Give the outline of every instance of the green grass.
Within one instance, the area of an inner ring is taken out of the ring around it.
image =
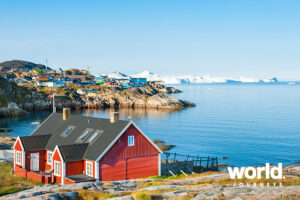
[[[41,183],[34,181],[22,178],[22,177],[15,176],[12,172],[12,168],[11,163],[0,163],[0,196],[17,192],[30,188],[34,187],[36,185],[41,185]]]
[[[0,189],[0,196],[1,196],[17,192],[24,190],[24,188],[18,187],[10,187],[12,188]]]

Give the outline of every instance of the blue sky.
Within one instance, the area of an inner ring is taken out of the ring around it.
[[[44,64],[47,57],[49,65],[55,68],[63,68],[93,66],[92,73],[108,72],[115,70],[130,74],[139,72],[146,69],[161,74],[193,74],[219,76],[248,76],[261,78],[277,76],[282,80],[300,80],[300,1],[254,0],[249,1],[213,0],[148,0],[62,1],[28,1],[0,0],[0,62],[15,59],[20,59]]]

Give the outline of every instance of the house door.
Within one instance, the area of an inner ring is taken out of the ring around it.
[[[31,156],[31,160],[30,165],[31,171],[39,171],[39,153],[31,153],[30,158]]]

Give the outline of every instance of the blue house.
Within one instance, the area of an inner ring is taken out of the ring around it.
[[[131,83],[138,84],[146,84],[147,82],[147,78],[137,78],[131,77],[130,80]]]

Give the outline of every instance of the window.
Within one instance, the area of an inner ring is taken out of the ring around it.
[[[84,140],[86,136],[90,133],[90,130],[85,130],[87,131],[83,132],[84,133],[80,136],[79,137],[80,140]]]
[[[52,159],[53,153],[48,151],[47,154],[47,164],[52,165]]]
[[[20,151],[16,151],[16,164],[17,164],[21,165],[21,161],[22,153]]]
[[[71,133],[75,128],[75,126],[70,126],[66,128],[61,135],[61,136],[65,137]]]
[[[94,177],[93,176],[93,163],[88,161],[86,163],[86,175]]]
[[[92,135],[91,136],[88,140],[89,143],[91,143],[95,140],[97,136],[101,135],[103,131],[99,130],[96,130],[98,131],[94,131],[96,132]]]
[[[73,129],[69,128],[65,130],[64,133],[66,135],[68,135],[71,131]]]
[[[61,167],[61,163],[57,161],[54,161],[54,175],[56,176],[60,176],[60,173],[61,169],[60,171]]]
[[[134,146],[134,136],[128,136],[128,146]]]

